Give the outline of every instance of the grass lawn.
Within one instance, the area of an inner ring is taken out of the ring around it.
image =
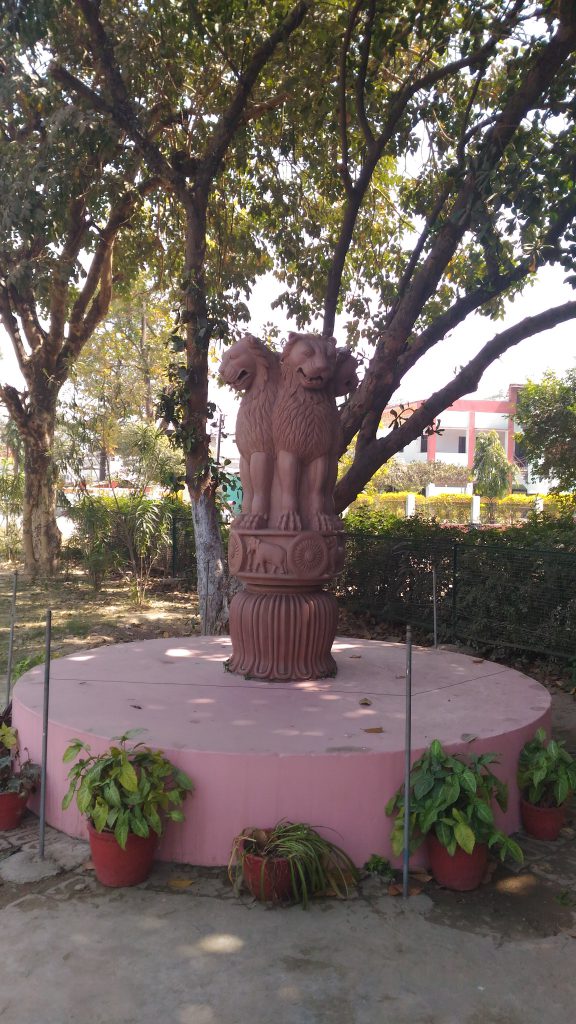
[[[13,680],[32,663],[43,660],[46,608],[52,608],[52,652],[54,657],[63,656],[79,650],[106,644],[167,636],[190,635],[198,631],[197,594],[178,589],[179,584],[158,583],[150,589],[145,606],[138,608],[132,600],[128,582],[120,579],[108,580],[99,592],[94,591],[81,570],[70,569],[57,580],[32,582],[20,571],[21,567],[0,562],[0,679],[5,677],[7,658],[13,571],[19,569],[15,638],[13,658]]]

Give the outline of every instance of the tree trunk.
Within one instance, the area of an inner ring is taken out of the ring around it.
[[[227,584],[225,572],[225,553],[221,535],[217,510],[211,489],[206,489],[197,500],[192,497],[192,515],[194,528],[197,570],[197,588],[202,634],[217,635],[227,632],[228,613],[227,592]]]
[[[54,414],[49,414],[33,431],[28,431],[24,437],[24,492],[23,515],[23,545],[26,570],[33,575],[52,575],[57,571],[61,542],[61,536],[56,521],[56,475],[52,455],[55,420]]]

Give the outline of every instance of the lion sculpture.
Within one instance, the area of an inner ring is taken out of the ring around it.
[[[280,496],[277,528],[288,531],[298,531],[304,528],[328,532],[334,528],[333,517],[326,511],[331,461],[334,457],[334,434],[338,427],[338,415],[332,386],[337,364],[336,340],[312,334],[290,333],[281,358],[281,377],[272,418],[272,429],[276,460],[276,473]]]
[[[250,529],[261,529],[267,527],[270,510],[270,499],[275,457],[272,435],[272,412],[276,398],[280,375],[279,356],[252,335],[247,333],[226,351],[221,362],[219,374],[222,381],[237,391],[244,392],[238,413],[236,425],[236,442],[240,455],[240,473],[243,491],[242,513],[234,520],[234,526]]]

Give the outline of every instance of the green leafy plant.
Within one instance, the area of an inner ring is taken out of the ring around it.
[[[376,875],[387,881],[391,881],[395,878],[395,873],[389,861],[377,854],[372,854],[364,866],[364,870],[373,875]]]
[[[193,791],[193,784],[189,777],[164,757],[163,752],[138,743],[128,747],[128,743],[134,734],[133,730],[113,739],[117,741],[103,754],[92,754],[90,746],[77,739],[72,741],[63,755],[63,762],[68,763],[76,759],[83,751],[85,755],[68,772],[69,788],[62,802],[63,810],[69,806],[75,794],[78,808],[93,824],[97,832],[111,831],[124,850],[129,832],[146,838],[152,829],[159,837],[163,832],[165,818],[177,822],[184,820],[182,805],[188,793]]]
[[[22,796],[27,795],[33,791],[38,783],[40,774],[39,766],[35,764],[28,759],[21,761],[19,754],[18,732],[15,728],[3,722],[0,726],[0,793],[17,793]]]
[[[517,777],[518,785],[525,800],[531,804],[543,807],[561,806],[576,787],[576,761],[566,749],[563,741],[547,740],[545,731],[542,727],[536,733],[532,740],[528,741],[520,752]]]
[[[477,842],[499,848],[501,861],[508,855],[521,864],[523,858],[522,851],[516,842],[496,828],[492,806],[493,799],[503,811],[507,806],[507,786],[487,767],[497,760],[494,753],[462,755],[446,753],[438,740],[434,740],[421,757],[412,766],[410,777],[410,852],[420,847],[428,833],[433,833],[452,856],[458,847],[471,854]],[[402,786],[386,805],[386,814],[396,817],[391,839],[393,852],[400,856],[404,846],[404,791]]]
[[[246,855],[254,854],[262,858],[261,877],[263,881],[266,862],[276,859],[286,859],[289,863],[293,899],[306,908],[311,897],[329,891],[342,898],[346,898],[352,886],[356,884],[358,876],[357,870],[348,855],[339,847],[322,836],[308,824],[290,822],[282,820],[270,829],[247,828],[234,839],[228,870],[230,879],[236,885],[240,884]]]

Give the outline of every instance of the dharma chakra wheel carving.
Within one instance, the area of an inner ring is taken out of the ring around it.
[[[251,335],[246,335],[225,352],[219,372],[223,381],[243,394],[236,426],[236,439],[240,454],[240,470],[244,495],[242,511],[231,527],[228,553],[230,572],[243,580],[246,588],[231,600],[230,627],[233,651],[228,670],[268,680],[296,680],[333,675],[337,669],[330,652],[336,632],[338,615],[335,598],[323,588],[342,567],[344,559],[343,525],[334,510],[333,494],[342,442],[336,398],[347,394],[357,386],[356,361],[346,348],[337,348],[335,339],[315,335],[290,333],[280,356]]]
[[[288,563],[291,573],[303,579],[312,579],[324,576],[327,570],[329,561],[329,552],[326,542],[321,534],[307,531],[296,536],[288,551]]]

